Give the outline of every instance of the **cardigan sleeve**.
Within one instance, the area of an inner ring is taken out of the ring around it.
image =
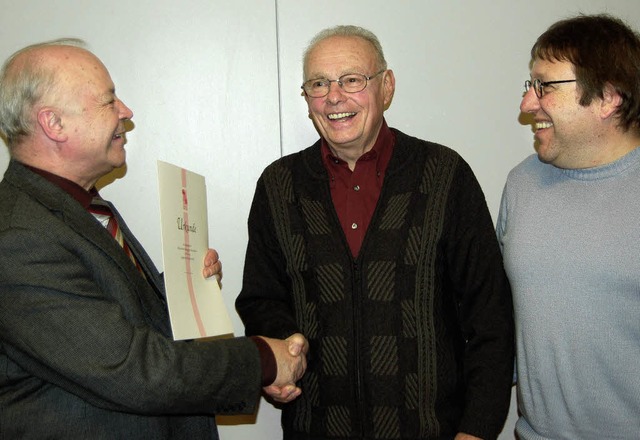
[[[261,335],[283,339],[299,331],[292,308],[291,289],[291,282],[286,270],[287,264],[278,241],[266,190],[264,176],[258,181],[248,220],[248,242],[245,260],[242,289],[236,301],[236,308],[245,326],[246,335]]]
[[[507,415],[510,401],[514,358],[514,335],[511,291],[503,266],[501,253],[498,245],[492,220],[486,204],[484,195],[471,169],[463,160],[453,180],[448,202],[449,240],[446,248],[448,272],[456,296],[459,324],[465,341],[464,356],[464,371],[466,387],[465,408],[459,430],[486,439],[496,438],[502,428]]]

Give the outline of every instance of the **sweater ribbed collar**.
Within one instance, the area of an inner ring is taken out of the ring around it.
[[[582,169],[564,169],[556,168],[559,172],[572,179],[579,180],[601,180],[617,176],[630,169],[637,168],[640,164],[640,148],[636,148],[614,162],[600,166]]]

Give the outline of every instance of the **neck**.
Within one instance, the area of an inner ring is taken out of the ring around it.
[[[640,135],[634,130],[630,130],[625,132],[617,128],[600,132],[595,134],[588,139],[582,139],[576,142],[577,144],[565,149],[565,154],[552,163],[555,167],[567,169],[583,169],[597,167],[609,164],[618,160],[636,148],[640,146]]]
[[[73,168],[74,163],[71,161],[65,161],[51,148],[39,148],[36,146],[26,144],[14,147],[12,154],[12,158],[28,166],[42,170],[68,180],[78,185],[88,191],[95,186],[98,179],[93,176],[83,175]]]
[[[605,165],[616,161],[629,153],[636,148],[640,146],[640,137],[634,132],[628,131],[623,133],[617,132],[617,135],[608,137],[605,142],[594,156],[591,167]]]

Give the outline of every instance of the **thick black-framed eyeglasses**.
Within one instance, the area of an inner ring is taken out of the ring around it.
[[[564,80],[549,81],[543,82],[539,79],[535,79],[532,81],[526,80],[524,84],[525,92],[528,92],[531,87],[533,86],[536,95],[539,99],[543,97],[545,93],[544,88],[550,85],[563,83],[576,82],[576,79]]]
[[[353,73],[343,75],[336,79],[332,80],[325,78],[318,78],[309,80],[303,83],[301,87],[306,95],[313,98],[318,98],[326,96],[330,90],[331,82],[337,82],[341,89],[348,93],[356,93],[362,91],[367,87],[368,81],[387,70],[383,69],[370,76],[367,76],[363,74]]]

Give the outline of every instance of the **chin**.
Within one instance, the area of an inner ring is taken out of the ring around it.
[[[126,163],[126,154],[122,154],[121,157],[119,157],[110,162],[112,166],[114,167],[112,168],[119,168],[125,165]]]
[[[552,155],[550,150],[553,148],[550,145],[546,144],[542,144],[538,142],[534,145],[535,152],[537,153],[538,157],[542,162],[549,163],[550,160],[552,160]]]

